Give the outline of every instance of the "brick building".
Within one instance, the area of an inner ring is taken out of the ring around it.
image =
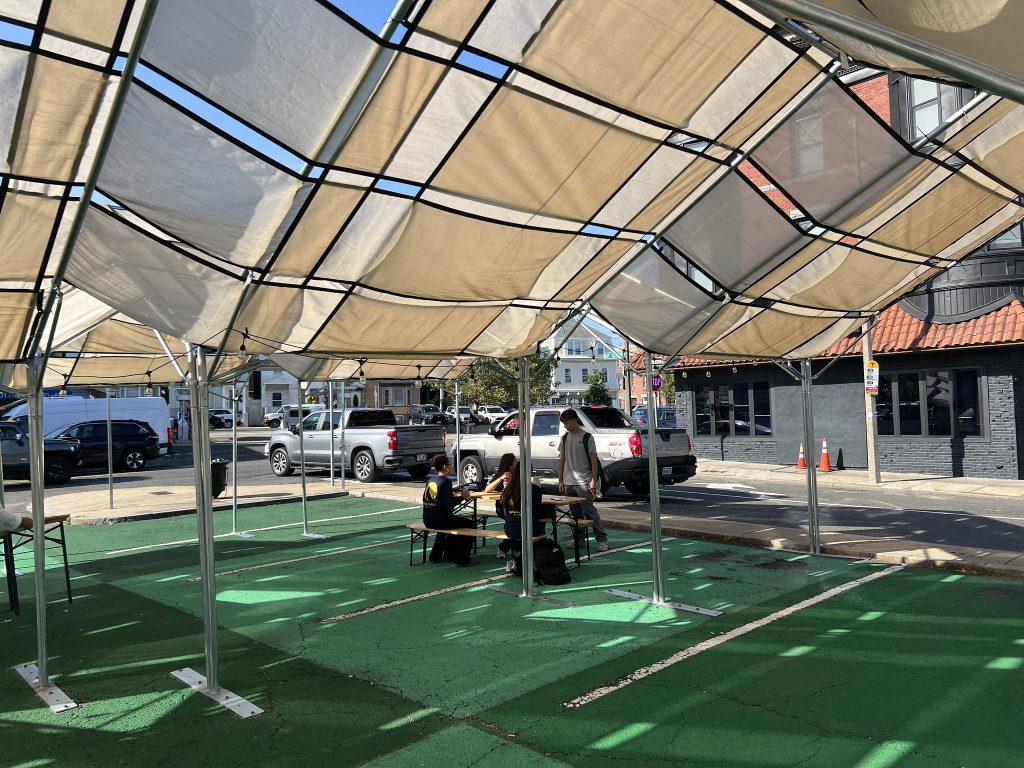
[[[1024,478],[1022,462],[1024,428],[1024,250],[1019,224],[884,311],[872,333],[874,356],[880,367],[880,385],[875,407],[879,433],[877,444],[880,467],[887,471],[912,471],[956,476]],[[795,463],[803,434],[800,384],[773,362],[712,362],[687,358],[675,370],[677,419],[693,434],[695,453],[710,458],[773,463]],[[814,384],[815,433],[827,439],[833,464],[852,468],[865,467],[867,454],[861,349],[852,339],[834,346],[823,359],[814,361],[815,373],[839,357]],[[950,117],[976,94],[972,90],[898,75],[855,68],[844,75],[845,86],[906,140],[913,142]],[[798,129],[807,132],[792,162],[825,177],[843,158],[815,156],[814,121]],[[795,212],[795,207],[749,164],[745,174],[777,207]],[[807,452],[817,457],[820,443]]]

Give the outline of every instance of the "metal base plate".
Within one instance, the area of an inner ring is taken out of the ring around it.
[[[24,664],[13,667],[17,672],[33,690],[40,699],[55,713],[62,712],[79,706],[72,700],[58,687],[51,683],[48,687],[40,687],[38,679],[38,668],[36,664]]]
[[[655,605],[660,605],[678,610],[695,613],[711,617],[718,617],[724,615],[724,612],[676,602],[667,601],[655,602],[652,597],[628,591],[616,589],[607,589],[606,592],[622,597],[645,602]]]
[[[247,531],[234,531],[229,535],[232,535],[247,539],[253,538],[253,534]]]
[[[304,538],[317,539],[327,539],[331,537],[323,534],[309,532],[311,533],[304,533],[300,535]]]
[[[535,600],[540,600],[567,607],[577,607],[576,603],[552,598],[542,594],[523,595],[521,590],[515,590],[507,588],[497,584],[485,585],[485,588],[513,596],[523,598]]]
[[[214,693],[207,688],[207,678],[189,667],[171,672],[172,676],[226,708],[241,718],[247,718],[264,713],[263,710],[250,702],[223,688]]]

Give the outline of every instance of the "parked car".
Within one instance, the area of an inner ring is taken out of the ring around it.
[[[497,423],[506,417],[508,413],[504,408],[494,405],[484,405],[477,408],[477,413],[480,423],[492,424]]]
[[[334,464],[340,469],[343,455],[356,480],[373,483],[384,469],[406,469],[416,480],[427,476],[433,456],[445,453],[445,429],[439,425],[398,425],[394,412],[386,409],[354,408],[334,412]],[[325,410],[308,414],[301,424],[303,442],[302,449],[306,468],[329,468],[331,461],[331,414]],[[264,450],[274,475],[290,476],[301,463],[298,431],[300,427],[274,430]],[[345,433],[340,428],[344,417]]]
[[[467,427],[480,421],[475,417],[470,407],[466,406],[459,406],[459,415],[462,426]],[[445,417],[448,424],[454,425],[456,420],[455,411],[455,406],[448,406],[445,411]]]
[[[230,424],[230,415],[227,421],[221,416],[210,411],[209,414],[209,426],[211,430],[218,429],[222,429],[228,427]]]
[[[231,409],[211,408],[209,412],[211,416],[215,416],[222,422],[224,427],[230,427],[232,422],[233,415]],[[240,415],[236,417],[236,422],[238,426],[242,426],[241,416]]]
[[[286,421],[288,426],[293,426],[310,414],[324,410],[324,406],[317,404],[302,405],[300,410],[300,406],[296,404],[284,405],[264,415],[263,420],[263,424],[273,429],[279,429]]]
[[[412,405],[409,410],[409,424],[438,424],[443,425],[447,422],[445,415],[437,405],[432,404]]]
[[[5,478],[30,478],[30,466],[29,437],[16,422],[1,422],[0,427],[0,441],[2,441],[2,465]],[[79,447],[76,443],[52,439],[44,439],[44,484],[49,485],[57,485],[65,483],[71,479],[74,469],[79,463]]]
[[[647,432],[639,423],[615,408],[600,406],[584,406],[576,409],[582,428],[593,435],[606,486],[624,485],[633,495],[649,495],[649,453]],[[464,484],[479,484],[495,472],[501,455],[507,452],[519,454],[519,417],[513,412],[486,434],[461,434],[458,445],[460,456],[459,477]],[[538,406],[530,410],[532,476],[543,479],[557,480],[559,436],[565,431],[559,419],[564,406]],[[692,443],[685,429],[659,427],[656,448],[659,484],[673,484],[686,481],[696,473],[696,460],[692,453]]]
[[[148,460],[159,457],[159,436],[147,423],[136,420],[111,420],[111,449],[114,459],[114,466],[131,471],[138,471],[144,468]],[[107,421],[94,420],[71,425],[55,430],[45,437],[49,439],[71,442],[78,445],[79,466],[106,465],[108,456]]]
[[[677,426],[677,418],[675,409],[670,407],[657,407],[657,427],[674,428]],[[646,425],[648,411],[647,406],[638,406],[633,409],[632,417],[641,423]]]

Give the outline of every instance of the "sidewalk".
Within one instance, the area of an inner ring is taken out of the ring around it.
[[[922,564],[1024,578],[1024,547],[1003,551],[931,543],[904,538],[867,538],[845,531],[822,533],[822,551],[829,554],[899,563]],[[75,525],[106,524],[195,513],[195,491],[193,485],[165,486],[159,489],[115,487],[115,508],[110,510],[108,489],[57,495],[47,500],[47,513],[69,513]],[[803,551],[809,550],[806,530],[775,527],[717,519],[693,518],[662,511],[663,535],[736,543],[752,546]],[[916,492],[1024,498],[1024,481],[960,478],[883,473],[882,486]],[[693,483],[713,483],[722,477],[754,483],[762,481],[791,483],[793,498],[804,499],[805,474],[787,466],[703,460]],[[420,488],[384,483],[363,484],[348,479],[344,491],[338,478],[333,487],[321,474],[307,477],[307,498],[325,498],[349,495],[390,500],[409,505],[420,504]],[[300,497],[300,480],[288,485],[239,486],[239,508],[297,501]],[[602,507],[602,517],[609,527],[646,532],[650,530],[650,511],[647,503],[636,503],[616,508]],[[863,490],[875,487],[865,471],[844,470],[818,475],[819,488],[857,488]],[[222,497],[214,500],[215,511],[231,510],[230,486]]]

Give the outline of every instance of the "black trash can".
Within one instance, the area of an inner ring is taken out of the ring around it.
[[[211,461],[211,473],[212,497],[217,498],[223,493],[226,488],[227,480],[227,469],[230,463],[227,459],[215,459]]]

